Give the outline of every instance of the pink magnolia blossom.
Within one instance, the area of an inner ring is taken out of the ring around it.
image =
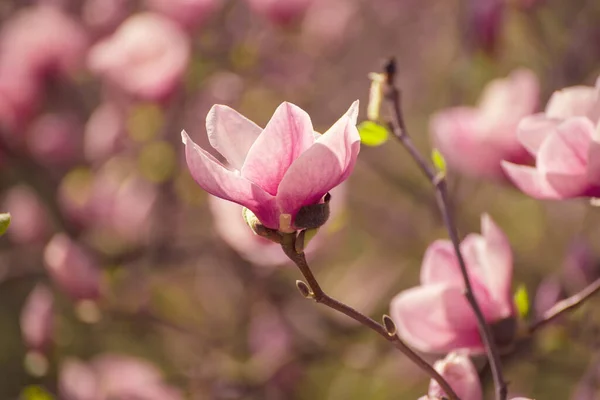
[[[476,49],[480,48],[488,53],[493,54],[498,46],[498,42],[503,26],[504,14],[507,4],[506,0],[470,0],[467,3],[469,25],[471,37],[469,39],[476,45]]]
[[[399,336],[416,349],[426,352],[447,352],[455,349],[464,348],[474,353],[483,352],[483,346],[478,330],[476,319],[472,309],[464,296],[464,283],[453,247],[449,240],[437,240],[429,246],[424,257],[421,270],[421,286],[406,290],[397,295],[391,302],[390,313],[397,326]],[[482,227],[482,234],[469,234],[460,245],[474,292],[486,320],[490,323],[498,322],[514,316],[515,311],[510,290],[513,266],[512,254],[508,240],[504,234],[488,215],[483,215],[481,223]]]
[[[222,154],[232,169],[227,168],[215,158],[191,140],[184,130],[182,134],[188,167],[195,181],[210,194],[240,204],[252,211],[266,227],[288,232],[301,228],[295,225],[296,215],[302,207],[320,203],[327,192],[346,180],[352,171],[360,149],[360,139],[356,126],[359,102],[354,102],[350,108],[328,131],[321,135],[314,133],[311,120],[307,113],[291,103],[281,103],[264,130],[229,107],[217,105],[210,110],[206,122],[208,136],[211,146]]]
[[[483,396],[482,389],[478,374],[468,355],[461,352],[452,352],[446,356],[443,360],[436,361],[434,365],[435,370],[446,380],[461,400],[482,400]],[[423,397],[419,400],[440,399],[448,396],[442,389],[436,381],[431,380],[427,396]]]
[[[540,199],[563,199],[579,197],[600,197],[600,79],[595,87],[577,86],[564,89],[554,93],[548,103],[545,112],[525,118],[519,125],[518,137],[528,151],[535,157],[536,165],[532,167],[509,162],[503,162],[504,170],[517,187],[530,196]]]
[[[100,33],[104,33],[113,30],[127,15],[128,9],[127,4],[127,0],[86,0],[82,6],[82,19],[87,26]]]
[[[273,23],[280,25],[285,25],[302,18],[314,0],[246,0],[254,12],[263,16]],[[325,0],[321,0],[321,2],[326,2]]]
[[[504,173],[501,167],[502,160],[524,163],[532,159],[517,138],[516,132],[519,121],[534,112],[538,103],[539,84],[536,77],[531,71],[520,69],[511,73],[508,78],[491,81],[485,88],[477,107],[456,107],[441,111],[434,115],[429,123],[435,147],[440,150],[450,167],[468,175],[489,178],[504,178]]]
[[[92,162],[102,161],[107,159],[120,149],[122,142],[124,142],[125,124],[125,116],[123,111],[115,104],[108,102],[97,107],[92,114],[85,125],[83,141],[84,152],[86,159]]]
[[[222,0],[145,0],[148,8],[153,11],[163,14],[185,27],[189,28],[196,27],[212,15],[221,4]]]
[[[27,244],[41,241],[48,237],[50,229],[48,214],[43,204],[30,186],[20,185],[12,188],[8,191],[2,205],[2,209],[6,212],[10,212],[12,216],[11,225],[7,233],[11,240],[16,243]]]
[[[91,49],[88,59],[88,64],[91,70],[103,76],[109,81],[132,95],[145,100],[161,100],[170,95],[175,88],[180,82],[186,69],[190,56],[190,41],[186,34],[172,21],[158,14],[148,12],[135,14],[127,19],[112,36],[98,43]]]
[[[213,215],[215,230],[224,241],[242,257],[257,266],[270,267],[290,263],[289,259],[282,250],[280,245],[255,234],[250,228],[242,216],[243,206],[212,196],[208,199],[210,208]],[[339,217],[345,206],[345,188],[343,183],[331,190],[332,199],[330,205],[331,214],[328,221],[320,230],[326,232],[329,224]],[[318,248],[320,242],[323,237],[322,232],[311,240],[306,248],[306,253],[309,254]]]
[[[38,284],[29,295],[23,308],[21,315],[20,322],[23,339],[28,347],[34,350],[41,351],[45,349],[51,341],[52,337],[53,327],[54,298],[52,293],[49,288],[42,284]]]
[[[101,276],[98,264],[95,258],[88,252],[65,234],[56,234],[47,245],[44,252],[44,262],[48,272],[55,283],[70,296],[76,299],[94,299],[99,297],[101,288]]]
[[[82,127],[74,115],[52,114],[46,114],[37,118],[33,123],[29,130],[27,140],[30,153],[42,164],[47,165],[63,165],[68,164],[74,161],[80,151],[81,143],[81,135]]]
[[[180,392],[164,382],[160,372],[155,366],[144,360],[117,354],[104,354],[95,358],[87,364],[75,359],[69,359],[61,366],[59,382],[59,391],[62,399],[69,400],[99,400],[122,399],[151,400],[182,400],[183,398]]]

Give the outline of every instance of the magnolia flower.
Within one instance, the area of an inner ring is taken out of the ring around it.
[[[40,351],[45,349],[52,339],[54,298],[52,292],[45,285],[39,284],[30,293],[22,310],[20,320],[21,329],[23,338],[27,346],[31,349]]]
[[[459,352],[451,352],[442,360],[435,361],[434,368],[449,384],[461,400],[482,400],[483,396],[482,389],[478,374],[473,364],[470,359],[466,354]],[[421,400],[436,399],[440,399],[448,396],[435,380],[431,380],[428,392],[428,396],[421,397]]]
[[[33,123],[28,132],[27,142],[30,152],[41,164],[48,165],[63,165],[68,164],[74,161],[80,151],[81,143],[81,132],[82,128],[74,115],[50,114],[39,116]]]
[[[438,240],[429,246],[423,260],[421,272],[421,286],[406,290],[397,295],[391,302],[390,314],[397,326],[399,336],[416,349],[426,352],[446,352],[461,348],[477,353],[484,351],[475,316],[471,307],[464,296],[464,283],[453,247],[449,240]],[[512,254],[508,240],[504,234],[488,215],[483,215],[481,223],[482,227],[482,234],[469,234],[460,245],[475,296],[486,320],[490,323],[505,321],[514,316],[515,311],[510,290],[513,265]]]
[[[124,137],[125,129],[125,118],[123,111],[115,104],[107,102],[96,108],[89,118],[85,126],[83,138],[84,148],[84,153],[87,160],[94,162],[101,161],[107,159],[119,149],[125,140]]]
[[[242,257],[257,266],[270,267],[290,263],[289,259],[282,250],[280,245],[258,235],[253,232],[245,221],[242,215],[243,206],[212,196],[209,199],[209,204],[213,217],[216,231],[223,240]],[[335,223],[336,219],[344,208],[345,198],[345,188],[343,184],[331,190],[332,199],[331,204],[331,215],[326,223],[320,230],[327,232],[327,228],[331,222]],[[309,242],[308,246],[305,250],[307,254],[312,253],[319,245],[323,236],[319,234]]]
[[[518,138],[526,148],[536,159],[536,166],[532,167],[509,162],[502,163],[507,174],[517,187],[530,196],[540,199],[563,199],[579,197],[600,197],[600,79],[595,87],[576,86],[564,89],[553,94],[547,105],[545,112],[525,118],[518,126]]]
[[[182,132],[188,166],[195,181],[210,194],[242,205],[250,210],[268,228],[289,232],[307,227],[297,225],[296,216],[302,208],[320,203],[326,193],[347,179],[352,171],[360,149],[360,139],[356,126],[358,102],[353,103],[349,110],[323,135],[315,134],[308,114],[295,105],[286,102],[280,105],[264,130],[229,107],[216,105],[209,111],[206,122],[209,141],[212,147],[221,153],[232,169],[227,168],[214,157],[191,140],[186,132]]]
[[[100,295],[101,277],[97,262],[94,257],[65,234],[56,234],[47,245],[44,252],[44,262],[48,272],[53,280],[57,285],[73,298],[78,299],[92,299],[96,298]]]
[[[284,25],[303,17],[314,0],[246,0],[249,4],[253,11],[265,17],[272,22],[279,25]],[[325,0],[321,0],[323,3]]]
[[[220,5],[222,0],[145,0],[148,8],[153,11],[163,14],[185,27],[193,27],[197,26],[206,20]]]
[[[450,167],[468,175],[489,178],[504,178],[504,173],[501,167],[501,161],[506,160],[521,163],[528,162],[531,158],[523,146],[517,139],[516,132],[519,121],[534,112],[538,103],[539,85],[536,77],[530,70],[518,69],[510,74],[508,78],[495,80],[487,84],[477,107],[456,107],[441,111],[434,115],[429,123],[435,147],[440,150]]]
[[[127,0],[85,0],[82,6],[81,16],[86,25],[98,32],[105,33],[114,29],[126,16],[128,11]]]
[[[98,43],[91,49],[88,59],[88,64],[91,70],[103,76],[109,81],[131,94],[145,100],[161,100],[169,95],[181,80],[186,69],[190,56],[190,42],[186,34],[172,21],[157,14],[151,13],[138,13],[126,20],[112,36]]]
[[[112,354],[104,354],[95,358],[87,364],[75,359],[70,359],[63,363],[60,370],[59,389],[61,399],[70,400],[99,400],[122,399],[151,400],[182,400],[182,395],[174,388],[169,386],[164,382],[160,372],[155,366],[144,360],[122,355]]]
[[[476,46],[475,50],[481,49],[488,53],[493,54],[497,48],[498,40],[502,30],[505,9],[507,4],[506,0],[471,0],[467,2],[467,11],[468,25],[470,37],[468,39]]]

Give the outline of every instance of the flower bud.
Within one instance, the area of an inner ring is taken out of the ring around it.
[[[53,295],[49,288],[41,284],[34,288],[28,297],[24,305],[21,313],[20,322],[23,339],[26,344],[30,349],[43,352],[52,340],[54,299]]]
[[[452,352],[446,356],[443,360],[436,361],[434,365],[435,370],[446,380],[461,400],[482,400],[483,397],[481,384],[476,370],[472,362],[466,354],[458,352]],[[436,381],[432,380],[429,387],[428,396],[434,399],[446,397],[448,396],[442,389]]]

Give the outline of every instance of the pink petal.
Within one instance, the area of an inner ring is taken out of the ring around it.
[[[593,87],[581,86],[576,86],[563,89],[554,93],[547,104],[546,111],[546,115],[550,118],[555,118],[564,119],[577,116],[585,116],[595,121],[600,117],[600,101],[597,89]]]
[[[590,143],[587,159],[587,178],[589,182],[595,185],[600,186],[600,142],[595,139]],[[600,126],[596,129],[600,128]]]
[[[462,287],[463,280],[452,243],[448,240],[436,240],[426,250],[422,263],[420,280],[422,285],[428,285],[444,283]]]
[[[298,107],[290,103],[284,102],[279,106],[263,131],[251,147],[241,171],[243,177],[254,183],[272,195],[276,195],[280,183],[291,164],[314,143],[312,123],[308,114]]]
[[[537,169],[529,166],[519,165],[503,161],[501,165],[507,175],[518,188],[529,196],[539,199],[559,199],[563,198],[548,182],[545,176],[540,173]]]
[[[230,107],[222,105],[214,105],[209,112],[206,119],[206,127],[210,144],[214,148],[222,155],[224,156],[232,167],[237,170],[241,170],[249,150],[263,130],[254,123]]]
[[[542,143],[547,137],[556,131],[556,127],[560,124],[561,120],[548,118],[545,114],[540,113],[524,118],[519,124],[517,130],[517,136],[522,145],[534,156],[537,154]]]
[[[541,173],[555,173],[567,175],[581,175],[585,174],[587,167],[587,157],[594,128],[588,119],[584,118],[573,118],[566,121],[557,127],[555,134],[551,135],[545,140],[540,148],[537,160],[537,166]]]
[[[182,131],[182,140],[185,145],[186,159],[188,167],[195,181],[206,191],[213,195],[243,205],[252,211],[265,226],[276,229],[279,225],[279,219],[274,206],[274,198],[256,185],[240,176],[238,172],[229,170],[222,165],[211,155],[191,140],[185,131]]]
[[[277,199],[277,203],[282,213],[288,213],[294,215],[300,207],[318,202],[324,194],[344,181],[353,170],[360,148],[360,137],[356,128],[356,120],[358,109],[358,102],[355,102],[346,113],[305,152],[291,165],[280,184]]]
[[[475,316],[464,296],[461,288],[444,284],[431,285],[416,287],[402,292],[393,298],[390,307],[390,314],[396,325],[400,337],[413,347],[424,352],[446,352],[459,348],[468,348],[475,351],[482,351],[482,344],[478,332]]]
[[[488,291],[493,298],[500,304],[506,308],[501,311],[508,316],[512,311],[512,304],[511,289],[513,266],[513,260],[512,251],[508,239],[504,233],[495,223],[488,214],[483,214],[481,220],[482,234],[485,241],[485,252],[482,256],[481,270],[485,280]]]

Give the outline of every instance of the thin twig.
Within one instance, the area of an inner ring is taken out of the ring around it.
[[[556,319],[564,313],[575,309],[582,305],[586,300],[595,294],[600,291],[600,278],[596,279],[596,280],[576,294],[565,299],[557,303],[551,308],[545,312],[540,319],[531,324],[528,330],[528,334],[533,334],[539,329]]]
[[[405,344],[396,334],[392,334],[381,324],[351,307],[327,295],[320,286],[312,272],[306,260],[304,253],[298,253],[296,250],[296,234],[292,233],[283,235],[282,248],[285,253],[296,265],[306,280],[308,285],[312,292],[311,297],[318,303],[344,314],[374,331],[391,343],[416,364],[430,377],[437,382],[451,400],[459,400],[459,398],[445,379],[427,362]]]
[[[503,377],[499,353],[490,328],[475,297],[464,259],[461,253],[457,229],[450,212],[447,184],[444,176],[439,174],[435,170],[415,146],[407,131],[401,107],[400,91],[395,85],[396,64],[393,58],[385,66],[387,86],[386,97],[393,120],[389,125],[392,132],[415,161],[421,170],[434,186],[436,193],[436,200],[451,241],[456,254],[465,286],[464,294],[475,314],[480,334],[490,365],[496,390],[496,400],[507,400],[507,387]]]

